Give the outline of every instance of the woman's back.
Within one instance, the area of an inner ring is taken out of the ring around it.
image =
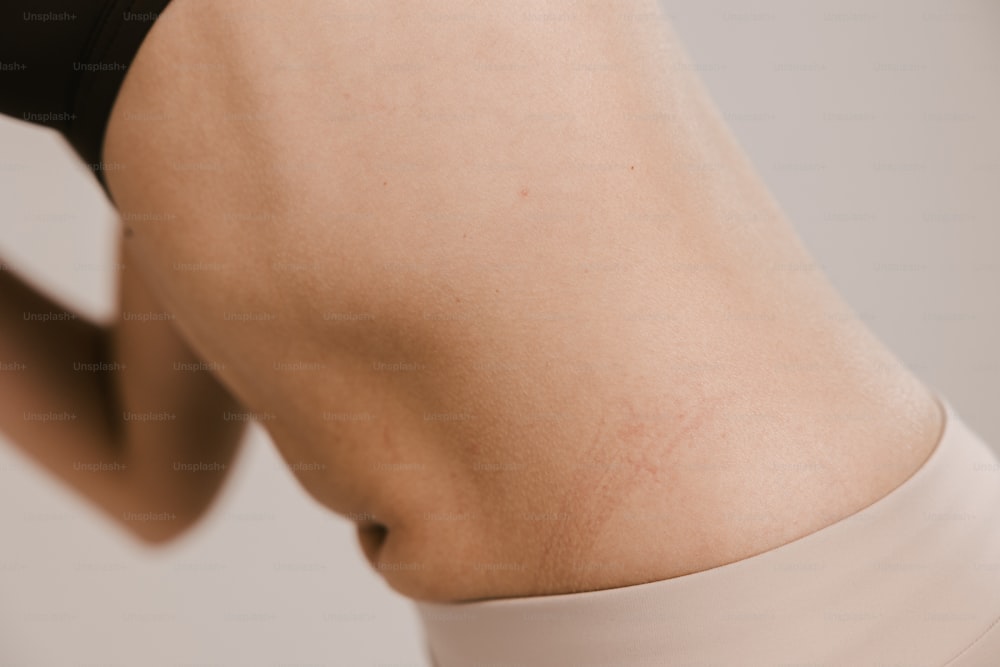
[[[932,394],[871,335],[833,291],[743,157],[688,68],[653,2],[616,3],[611,10],[566,2],[564,11],[541,12],[528,4],[488,8],[456,1],[386,5],[364,14],[353,3],[304,0],[275,9],[226,1],[175,0],[153,28],[118,96],[105,147],[108,183],[126,222],[127,253],[199,355],[215,364],[228,389],[263,423],[308,490],[327,506],[359,522],[366,553],[392,586],[410,597],[446,601],[592,590],[665,579],[738,560],[817,530],[883,497],[921,465],[938,440],[942,418]]]

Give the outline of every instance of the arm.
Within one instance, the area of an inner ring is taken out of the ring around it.
[[[160,543],[181,534],[203,514],[221,486],[245,429],[243,422],[223,420],[222,414],[240,407],[209,372],[188,370],[199,361],[177,333],[169,317],[144,285],[137,269],[123,247],[120,298],[114,321],[102,327],[71,314],[8,271],[0,271],[0,396],[0,428],[20,450],[83,495],[131,533],[148,543]],[[193,463],[207,463],[209,470],[191,471]],[[146,319],[125,319],[138,312]]]

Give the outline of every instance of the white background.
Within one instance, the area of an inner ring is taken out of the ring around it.
[[[760,1],[661,0],[721,110],[812,251],[850,303],[884,341],[931,386],[946,396],[968,423],[994,445],[1000,445],[1000,106],[1000,4],[993,0]],[[255,429],[213,514],[187,537],[157,552],[142,549],[0,440],[0,667],[61,666],[425,666],[420,635],[410,604],[390,591],[363,560],[348,522],[322,509],[301,491],[263,434]],[[113,216],[96,184],[55,134],[5,118],[0,120],[0,258],[92,317],[111,313]]]

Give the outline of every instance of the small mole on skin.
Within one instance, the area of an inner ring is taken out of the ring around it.
[[[635,167],[633,164],[631,167],[630,165],[630,170],[634,170],[635,168]]]
[[[455,301],[456,303],[460,303],[461,302],[460,298],[456,297],[455,296]]]
[[[529,192],[527,188],[522,188],[519,193],[522,197],[527,197]]]
[[[383,184],[383,186],[386,186],[387,185],[387,181],[384,181]]]
[[[132,237],[133,233],[133,229],[130,227],[125,226],[124,231],[124,235],[127,239],[128,238]]]

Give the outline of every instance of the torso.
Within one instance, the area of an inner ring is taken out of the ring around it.
[[[613,20],[571,2],[573,20],[532,20],[518,8],[482,21],[489,9],[449,0],[432,12],[383,7],[366,18],[349,2],[292,1],[278,12],[228,1],[174,0],[150,34],[121,92],[108,133],[104,161],[125,166],[107,176],[131,234],[128,243],[183,334],[268,432],[307,490],[334,511],[388,531],[363,530],[362,542],[373,565],[405,596],[445,601],[572,592],[664,579],[739,560],[819,529],[881,498],[916,470],[936,444],[942,420],[932,395],[858,322],[820,274],[687,72],[674,66],[673,40],[660,22]],[[656,9],[654,2],[626,2],[636,14]]]

